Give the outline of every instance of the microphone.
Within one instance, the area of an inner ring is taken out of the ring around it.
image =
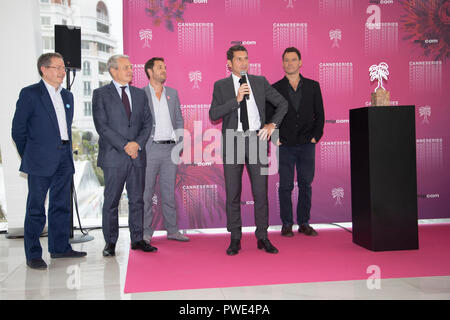
[[[241,85],[245,83],[247,83],[246,72],[244,71],[242,71],[240,72],[241,78],[239,81],[239,82]],[[249,94],[245,94],[244,97],[244,99],[249,100]]]

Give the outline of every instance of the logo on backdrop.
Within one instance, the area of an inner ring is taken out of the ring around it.
[[[425,169],[443,169],[443,138],[425,138],[423,139],[416,139],[416,149],[417,167]]]
[[[285,48],[294,46],[298,48],[302,53],[306,53],[308,48],[308,23],[273,23],[273,46],[274,54],[278,56],[282,54]]]
[[[331,194],[333,199],[336,199],[335,206],[340,205],[338,206],[342,206],[341,198],[342,200],[344,197],[344,188],[342,187],[332,188]]]
[[[226,15],[233,16],[239,15],[250,16],[259,16],[261,11],[261,5],[260,4],[261,0],[225,0],[225,11]]]
[[[442,89],[442,61],[409,61],[409,81],[410,91],[413,93],[441,93]]]
[[[431,116],[431,106],[427,105],[419,107],[419,115],[422,119],[421,123],[424,124],[429,124],[429,119]]]
[[[339,94],[346,93],[350,94],[353,90],[353,62],[335,62],[333,63],[319,63],[319,81],[324,92],[328,94]]]
[[[178,23],[178,50],[180,55],[186,55],[203,56],[210,55],[214,53],[214,23]]]
[[[342,38],[342,32],[340,29],[336,29],[334,30],[330,30],[329,33],[330,40],[333,41],[332,46],[332,48],[336,48],[335,47],[339,48],[339,45],[338,40],[339,42]]]
[[[448,26],[450,23],[450,1],[401,1],[400,4],[405,8],[405,15],[402,16],[401,23],[406,34],[403,39],[413,42],[415,46],[420,46],[423,50],[423,54],[433,60],[446,60],[450,55],[450,40],[448,36]]]
[[[285,0],[283,1],[288,3],[287,4],[286,8],[294,8],[293,2],[295,2],[298,0]]]
[[[353,11],[353,0],[320,0],[319,5],[319,14],[323,16],[334,16],[351,15]]]
[[[398,53],[398,22],[381,22],[381,10],[379,6],[375,5],[371,5],[367,8],[366,13],[369,14],[365,24],[365,54],[369,56],[372,55],[387,54]]]
[[[320,158],[321,168],[325,170],[348,169],[350,166],[350,141],[321,141],[320,144]]]
[[[148,29],[143,29],[139,31],[139,37],[142,42],[143,39],[144,43],[143,48],[150,48],[149,40],[150,42],[152,39],[152,30]]]
[[[201,71],[196,70],[198,71],[193,71],[189,72],[189,78],[190,82],[193,82],[194,84],[192,88],[193,89],[200,89],[198,83],[202,81],[202,75]]]

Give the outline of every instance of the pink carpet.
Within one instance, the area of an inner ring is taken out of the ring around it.
[[[450,224],[419,226],[419,250],[378,252],[372,252],[353,243],[351,233],[341,229],[318,229],[319,237],[308,237],[298,233],[292,238],[282,238],[278,232],[271,232],[269,238],[280,252],[274,256],[256,248],[256,240],[253,233],[244,233],[241,243],[242,249],[237,256],[227,256],[225,251],[229,244],[229,235],[192,235],[190,242],[184,243],[168,240],[164,237],[155,237],[152,244],[159,248],[157,253],[148,253],[130,250],[125,287],[125,293],[211,288],[266,285],[311,282],[355,280],[367,280],[373,271],[367,274],[367,268],[372,265],[380,266],[381,279],[394,278],[435,276],[450,276]]]

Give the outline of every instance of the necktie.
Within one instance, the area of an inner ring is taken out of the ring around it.
[[[128,96],[125,90],[126,88],[126,86],[123,86],[121,87],[122,91],[122,102],[124,106],[126,114],[127,114],[129,120],[130,120],[131,114],[131,108]]]
[[[249,129],[249,125],[247,109],[246,97],[244,95],[244,99],[240,102],[240,120],[242,124],[243,131],[245,132]],[[245,82],[241,79],[240,78],[239,82],[241,85]]]
[[[248,120],[247,105],[245,97],[240,103],[240,118],[242,125],[243,131],[246,132],[249,128],[249,122]]]

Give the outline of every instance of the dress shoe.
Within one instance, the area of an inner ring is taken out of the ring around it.
[[[52,259],[61,258],[80,258],[86,256],[87,254],[86,252],[82,252],[71,250],[68,251],[64,253],[52,253],[50,254]]]
[[[317,236],[318,234],[312,227],[307,224],[304,224],[300,226],[298,230],[299,233],[302,233],[308,236]]]
[[[131,244],[131,249],[134,250],[141,250],[145,252],[156,252],[157,250],[157,248],[147,243],[143,240],[137,242],[135,242]]]
[[[47,265],[43,259],[41,258],[36,258],[38,259],[33,259],[27,260],[27,263],[28,267],[33,268],[31,269],[43,270],[47,269]]]
[[[273,246],[267,238],[265,239],[260,239],[257,241],[257,245],[258,249],[264,249],[266,252],[275,254],[278,253],[278,249]]]
[[[230,245],[227,249],[226,251],[227,255],[231,255],[230,256],[238,254],[238,253],[241,248],[240,240],[238,240],[232,239]]]
[[[173,234],[168,234],[167,239],[170,240],[174,240],[178,241],[187,242],[190,240],[187,236],[184,235],[179,232],[177,232]]]
[[[105,248],[103,250],[103,256],[106,257],[111,256],[115,256],[115,248],[116,244],[112,243],[106,243]]]
[[[283,224],[281,231],[281,235],[285,237],[293,237],[294,235],[294,233],[292,231],[292,226],[284,226]]]

